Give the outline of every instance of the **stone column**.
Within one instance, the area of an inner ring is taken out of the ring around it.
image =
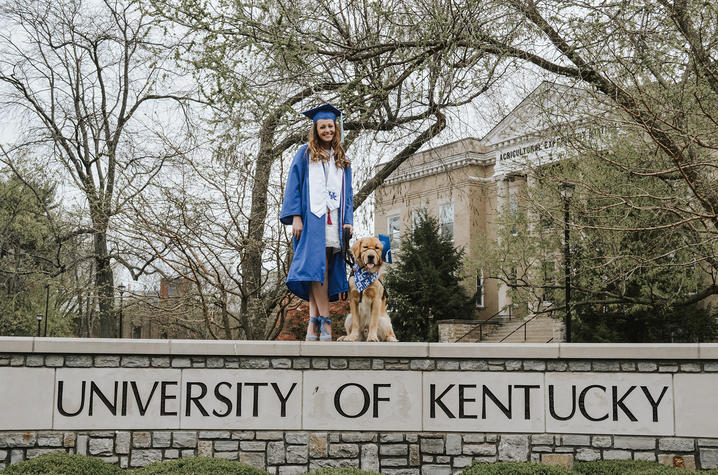
[[[533,212],[531,205],[527,202],[525,205],[529,233],[533,235],[539,225],[540,216]],[[526,173],[525,188],[525,194],[528,202],[528,197],[534,192],[534,188],[536,185],[536,177],[530,166]],[[528,303],[528,317],[530,317],[540,310],[540,302],[532,298]]]
[[[509,213],[509,181],[505,175],[496,176],[497,202],[497,208],[496,212],[497,218],[505,213]],[[502,282],[498,282],[498,309],[501,314],[507,313],[508,307],[511,303],[508,293],[508,286]],[[498,235],[499,245],[501,239]]]

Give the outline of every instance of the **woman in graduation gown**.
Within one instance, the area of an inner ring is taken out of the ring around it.
[[[343,256],[343,228],[353,231],[353,197],[351,181],[352,176],[350,164],[341,145],[341,128],[337,124],[337,118],[341,119],[341,112],[329,103],[302,113],[313,121],[307,144],[301,147],[295,155],[289,171],[280,218],[283,224],[292,226],[294,254],[286,281],[289,290],[295,295],[309,302],[310,319],[306,340],[332,340],[329,312],[329,302],[337,300],[339,295],[348,291],[348,284]]]

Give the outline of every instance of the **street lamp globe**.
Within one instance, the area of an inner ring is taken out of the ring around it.
[[[575,185],[571,183],[567,182],[561,182],[559,186],[559,192],[562,198],[566,200],[570,200],[572,197],[573,193],[575,189]]]

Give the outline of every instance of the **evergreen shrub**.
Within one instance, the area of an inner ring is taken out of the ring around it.
[[[92,457],[74,454],[62,453],[53,453],[27,460],[8,466],[1,474],[6,475],[118,475],[126,473],[117,466]]]
[[[241,475],[267,475],[268,472],[250,465],[236,461],[209,457],[191,457],[176,460],[160,462],[156,462],[145,467],[132,471],[133,475],[177,474],[207,475],[214,474]]]
[[[545,475],[566,475],[575,473],[565,468],[558,466],[537,463],[517,462],[500,462],[498,463],[475,463],[463,471],[461,475],[532,475],[536,474]]]
[[[581,474],[590,475],[641,475],[664,474],[686,474],[686,469],[670,467],[656,462],[652,462],[636,460],[605,460],[603,461],[581,462],[574,464],[574,471]],[[699,472],[702,473],[716,473],[712,471],[710,472]]]
[[[397,338],[401,341],[410,341],[433,342],[438,341],[438,321],[450,319],[473,319],[475,306],[474,297],[469,295],[462,285],[464,250],[455,248],[450,236],[441,233],[438,220],[421,212],[409,238],[401,241],[400,252],[396,262],[390,266],[384,281],[388,293],[387,306]]]

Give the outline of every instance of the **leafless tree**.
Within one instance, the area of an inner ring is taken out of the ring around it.
[[[258,2],[251,5],[231,4],[218,6],[199,2],[153,2],[159,15],[186,30],[192,46],[180,56],[194,71],[204,97],[215,106],[209,129],[211,157],[200,153],[187,157],[182,169],[183,180],[153,191],[155,198],[143,204],[134,223],[142,225],[127,234],[151,236],[153,252],[163,252],[162,264],[196,282],[199,293],[212,289],[212,303],[222,310],[213,337],[274,338],[281,327],[282,306],[288,303],[284,282],[291,257],[288,236],[277,220],[288,159],[306,138],[309,124],[300,118],[299,112],[321,102],[331,102],[345,111],[346,146],[353,158],[356,183],[354,206],[358,209],[372,193],[403,161],[446,128],[446,112],[471,102],[493,84],[505,71],[496,57],[453,44],[459,28],[444,29],[436,20],[415,28],[420,19],[445,14],[441,4],[390,2],[319,2]],[[384,166],[374,174],[375,161],[360,158],[370,143],[385,143]],[[492,20],[492,12],[477,5],[462,14],[481,16],[488,25]]]
[[[90,235],[93,241],[92,259],[94,268],[92,302],[100,311],[100,336],[115,336],[113,261],[117,259],[108,240],[113,218],[133,197],[142,192],[177,151],[154,138],[166,123],[169,113],[180,117],[190,95],[177,86],[182,84],[167,67],[174,51],[172,35],[160,29],[155,18],[144,13],[140,3],[133,0],[108,0],[97,2],[78,0],[44,0],[36,2],[9,1],[2,4],[2,32],[0,38],[0,81],[5,87],[2,103],[6,115],[19,112],[22,119],[20,138],[3,151],[3,159],[9,164],[24,150],[31,150],[34,156],[40,156],[48,173],[59,173],[66,178],[65,186],[70,199],[78,199],[85,216],[78,226],[57,237],[60,241],[79,235]]]

